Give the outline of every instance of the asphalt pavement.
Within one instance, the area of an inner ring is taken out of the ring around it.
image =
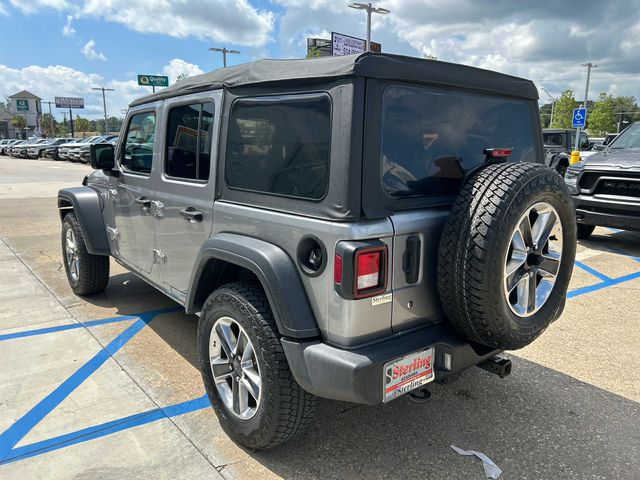
[[[200,478],[375,479],[380,478],[485,479],[480,460],[455,454],[450,445],[486,453],[503,471],[502,479],[600,478],[640,479],[640,256],[640,234],[598,228],[591,240],[579,242],[577,261],[564,314],[533,345],[509,355],[513,362],[513,374],[505,380],[476,368],[464,372],[458,382],[446,386],[432,385],[433,401],[422,406],[405,397],[381,406],[364,406],[321,400],[315,421],[305,435],[270,451],[257,452],[238,447],[225,436],[210,408],[196,365],[196,316],[186,316],[176,304],[112,261],[110,285],[103,294],[89,298],[76,298],[67,285],[60,249],[60,222],[56,206],[57,189],[80,184],[89,167],[70,163],[0,157],[0,478]]]

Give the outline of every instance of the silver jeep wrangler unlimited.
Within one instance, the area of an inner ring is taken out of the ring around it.
[[[313,415],[316,396],[368,405],[390,401],[405,393],[425,399],[427,382],[444,380],[475,364],[506,377],[511,363],[496,354],[528,345],[562,312],[575,254],[576,226],[571,200],[561,177],[545,166],[535,86],[527,80],[455,64],[383,54],[364,54],[311,60],[262,60],[193,77],[131,103],[118,146],[91,145],[92,173],[81,187],[60,190],[58,198],[66,272],[72,289],[78,295],[92,295],[107,288],[110,256],[199,317],[198,346],[203,382],[224,430],[237,442],[251,448],[272,448],[303,430]]]

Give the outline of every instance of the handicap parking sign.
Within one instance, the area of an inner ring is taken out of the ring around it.
[[[585,126],[587,113],[586,108],[577,108],[573,110],[573,114],[572,127],[575,128],[582,128]]]

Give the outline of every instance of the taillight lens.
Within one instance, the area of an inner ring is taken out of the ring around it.
[[[342,256],[338,255],[335,255],[334,262],[334,282],[337,284],[342,284],[343,274],[343,260]]]
[[[381,251],[376,251],[378,252],[364,253],[357,256],[357,268],[356,272],[357,278],[357,288],[358,292],[370,288],[380,286],[380,269],[382,253]]]

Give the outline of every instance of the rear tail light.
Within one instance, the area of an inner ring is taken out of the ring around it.
[[[482,152],[488,157],[501,158],[505,158],[511,156],[513,149],[514,148],[491,148],[483,150],[485,151]]]
[[[334,263],[334,281],[336,290],[343,298],[352,299],[366,298],[377,295],[386,291],[387,283],[387,254],[388,250],[386,244],[378,240],[373,241],[351,242],[341,242],[337,245]]]

